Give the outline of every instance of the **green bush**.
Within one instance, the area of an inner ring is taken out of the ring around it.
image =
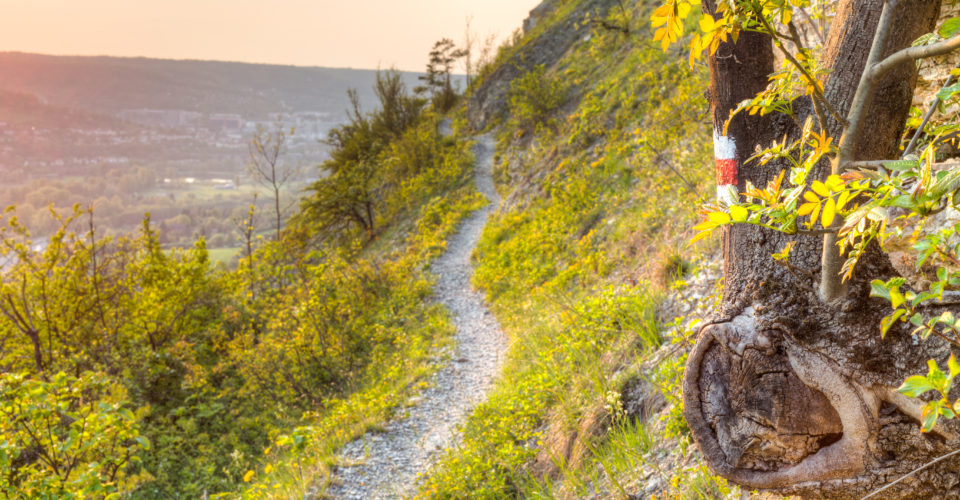
[[[86,373],[78,378],[61,373],[53,374],[49,379],[31,379],[19,374],[0,374],[0,490],[6,498],[26,499],[97,498],[116,498],[131,491],[141,478],[129,472],[139,468],[140,454],[150,449],[150,442],[139,433],[137,415],[127,408],[129,404],[123,387],[101,374]]]
[[[509,94],[509,104],[511,115],[523,129],[532,129],[549,124],[551,113],[563,103],[566,97],[566,91],[561,81],[553,76],[547,74],[544,65],[539,65],[512,82]]]

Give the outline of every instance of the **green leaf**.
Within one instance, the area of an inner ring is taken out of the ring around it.
[[[894,323],[904,315],[907,311],[904,309],[897,309],[892,315],[884,317],[881,321],[882,332],[881,330],[882,339],[884,338]]]
[[[918,166],[919,162],[915,160],[892,160],[890,161],[885,161],[881,162],[881,165],[890,170],[897,171],[905,171],[914,169]]]
[[[960,17],[955,17],[946,20],[941,26],[938,31],[939,35],[944,38],[950,38],[954,36],[960,29]]]
[[[926,403],[921,415],[922,423],[922,432],[926,433],[933,429],[939,416],[940,401]]]
[[[914,313],[914,315],[909,319],[910,323],[916,326],[920,326],[923,324],[922,321],[922,317],[921,313],[917,312],[919,313]]]
[[[956,321],[955,317],[951,311],[946,311],[939,316],[939,322],[947,325],[951,327],[955,325]]]
[[[957,360],[954,354],[951,355],[948,361],[948,365],[951,377],[955,377],[960,374],[960,364]]]
[[[890,300],[890,295],[889,290],[885,282],[881,280],[872,280],[871,285],[870,297],[878,297]]]
[[[901,387],[897,389],[899,393],[906,395],[906,396],[915,398],[927,392],[935,389],[935,387],[928,381],[926,377],[916,375],[908,378],[906,380]]]
[[[739,205],[733,205],[729,208],[731,218],[735,222],[744,222],[749,215],[749,211],[745,208]]]
[[[949,393],[949,382],[946,374],[939,367],[933,359],[927,361],[929,372],[926,377],[927,381],[938,391],[943,394]]]
[[[899,308],[902,304],[906,302],[906,299],[900,292],[897,288],[892,288],[889,290],[890,296],[891,304],[893,308]]]
[[[956,84],[949,86],[942,89],[937,93],[937,97],[942,101],[947,101],[953,96],[960,92],[960,84]]]
[[[927,45],[936,41],[937,41],[937,34],[933,33],[928,33],[923,35],[910,44],[913,46],[918,46]]]

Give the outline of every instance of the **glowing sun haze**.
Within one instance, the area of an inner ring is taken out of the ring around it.
[[[466,16],[473,16],[472,29],[481,39],[492,33],[503,39],[521,25],[522,21],[539,0],[4,0],[0,20],[0,51],[16,51],[63,55],[103,55],[216,60],[337,67],[370,68],[395,66],[399,69],[423,71],[431,45],[440,38],[448,37],[459,43],[463,40]]]

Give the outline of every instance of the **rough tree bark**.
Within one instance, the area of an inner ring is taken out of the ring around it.
[[[725,230],[723,246],[725,285],[723,303],[714,320],[705,325],[688,360],[684,386],[685,417],[707,462],[714,472],[742,486],[813,498],[857,498],[960,446],[960,430],[955,421],[939,425],[929,434],[919,432],[920,403],[901,396],[895,390],[908,375],[926,373],[926,359],[946,360],[951,347],[934,339],[917,344],[907,329],[895,330],[881,340],[878,321],[889,312],[889,304],[869,297],[869,280],[896,275],[886,256],[874,247],[863,257],[841,303],[823,303],[817,292],[822,246],[821,236],[787,235],[749,225],[736,225]],[[724,43],[709,61],[711,78],[710,95],[718,152],[718,176],[743,190],[747,181],[763,187],[788,166],[772,162],[763,166],[748,161],[756,147],[799,134],[799,126],[814,108],[807,101],[794,103],[798,120],[780,116],[737,116],[722,137],[722,127],[735,105],[764,89],[774,61],[770,37],[755,33],[742,33],[737,43]],[[884,0],[841,0],[822,59],[831,71],[824,82],[826,98],[845,116],[865,65]],[[908,62],[886,75],[873,100],[857,159],[893,159],[917,78],[916,65]],[[960,460],[947,460],[884,492],[882,498],[940,498],[960,496]],[[901,0],[885,53],[892,53],[933,29],[940,7],[940,0]],[[770,258],[792,240],[797,243],[790,255],[791,270]],[[826,161],[813,176],[822,178],[830,172]],[[829,133],[838,138],[842,125],[830,122]],[[713,14],[714,0],[703,0],[704,10]]]

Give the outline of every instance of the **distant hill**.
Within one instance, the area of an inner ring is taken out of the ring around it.
[[[349,69],[287,66],[225,62],[136,58],[69,56],[54,56],[13,52],[0,52],[0,89],[36,95],[43,104],[64,108],[76,108],[103,114],[115,115],[125,109],[178,109],[203,113],[235,113],[250,119],[267,119],[271,113],[282,112],[313,111],[331,113],[336,120],[342,119],[347,103],[347,89],[357,88],[365,109],[372,109],[376,100],[371,88],[377,71]],[[404,72],[403,76],[410,89],[417,84],[417,73]]]
[[[106,128],[121,128],[120,119],[91,111],[48,104],[42,101],[36,95],[21,91],[0,89],[0,122],[9,125],[21,125],[48,128],[52,129],[61,127],[91,129]]]

